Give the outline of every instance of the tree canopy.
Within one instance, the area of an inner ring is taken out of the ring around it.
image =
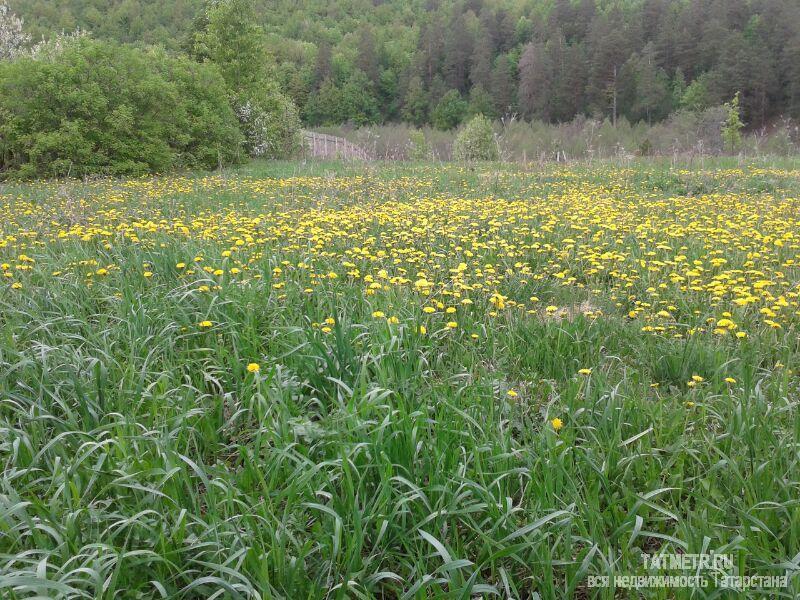
[[[461,118],[478,112],[496,117],[513,114],[553,122],[568,121],[578,115],[655,122],[678,109],[699,109],[724,103],[739,92],[743,121],[760,125],[781,115],[800,116],[800,4],[795,0],[647,0],[621,2],[609,0],[341,0],[335,1],[253,0],[254,17],[265,34],[264,63],[273,66],[282,90],[292,97],[307,123],[406,121],[448,127]],[[10,7],[25,20],[26,31],[35,39],[80,27],[96,37],[143,44],[158,43],[177,49],[185,46],[195,21],[204,14],[205,0],[10,0]],[[469,107],[455,120],[453,91]],[[339,106],[331,98],[344,99]]]

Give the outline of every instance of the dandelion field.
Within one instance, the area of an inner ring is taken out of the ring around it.
[[[500,598],[640,597],[640,592],[587,588],[588,575],[643,574],[642,552],[733,554],[742,574],[794,576],[786,589],[763,591],[764,598],[800,595],[800,345],[800,164],[677,168],[651,164],[550,167],[528,171],[510,167],[385,167],[262,165],[249,172],[133,180],[6,185],[0,193],[0,597],[112,598]],[[648,598],[753,597],[714,589],[647,590]]]

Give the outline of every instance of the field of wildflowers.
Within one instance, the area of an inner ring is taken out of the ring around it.
[[[265,167],[258,173],[9,185],[0,192],[0,597],[250,598],[617,597],[613,589],[587,589],[588,575],[645,574],[641,553],[721,553],[735,555],[740,573],[790,576],[800,571],[800,343],[800,166],[681,169],[642,164],[630,166],[548,167],[533,172],[510,167]],[[712,589],[648,590],[652,597],[721,597]],[[767,596],[800,594],[799,577]]]

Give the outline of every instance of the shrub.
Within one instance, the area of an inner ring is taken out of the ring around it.
[[[30,41],[30,36],[23,31],[23,21],[11,12],[5,2],[0,2],[0,60],[7,60],[15,58],[23,54],[27,45]]]
[[[450,90],[443,96],[434,109],[432,113],[432,121],[435,127],[441,130],[448,130],[457,127],[463,120],[468,108],[467,104],[462,98],[460,94],[457,90]]]
[[[301,143],[301,124],[297,109],[293,102],[272,86],[266,86],[262,92],[248,94],[246,97],[238,98],[234,103],[235,111],[240,123],[240,127],[245,139],[245,148],[250,156],[269,158],[289,158],[299,151]]]
[[[490,120],[482,115],[477,115],[468,122],[456,138],[453,149],[453,159],[461,161],[498,160],[498,150]]]
[[[738,91],[731,101],[724,104],[726,112],[726,118],[722,126],[721,133],[723,140],[725,150],[731,154],[741,149],[742,139],[741,131],[744,125],[741,120],[740,116],[739,95]]]
[[[425,138],[424,134],[421,130],[415,129],[409,133],[409,145],[408,158],[412,160],[419,160],[417,161],[428,160],[431,158],[431,150]]]
[[[195,63],[187,58],[173,57],[158,49],[145,50],[82,38],[68,44],[59,52],[40,59],[24,57],[0,66],[0,175],[17,177],[83,175],[92,174],[131,175],[164,171],[174,168],[209,167],[238,159],[241,138],[236,117],[228,102],[225,84],[215,67]]]

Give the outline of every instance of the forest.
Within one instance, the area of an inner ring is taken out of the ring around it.
[[[311,126],[347,123],[360,125],[402,122],[451,130],[471,115],[562,123],[581,115],[602,120],[656,123],[678,110],[701,110],[724,103],[740,91],[743,122],[755,127],[768,126],[783,117],[800,117],[800,4],[795,0],[421,0],[254,1],[255,14],[266,36],[264,61],[271,66],[272,76],[297,106],[304,122]],[[25,27],[34,40],[80,29],[96,38],[143,45],[160,44],[174,51],[187,51],[206,11],[204,0],[63,0],[10,0],[9,7],[25,20]]]

